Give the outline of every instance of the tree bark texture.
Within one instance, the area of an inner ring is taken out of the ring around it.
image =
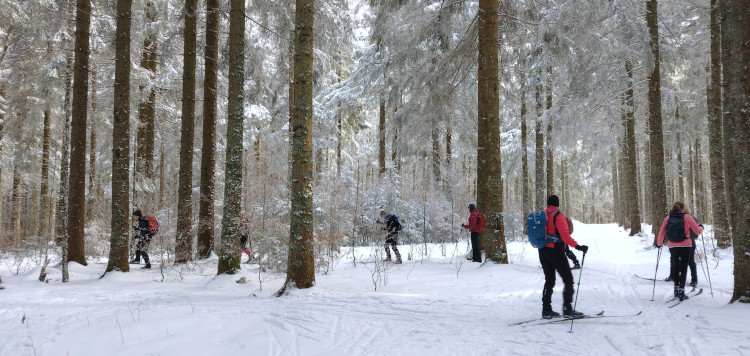
[[[71,145],[68,199],[68,243],[69,261],[77,262],[82,265],[86,265],[84,233],[86,173],[86,164],[85,159],[87,135],[88,78],[90,43],[89,45],[91,7],[90,0],[77,0],[76,10],[75,55],[72,107]]]
[[[498,43],[499,39],[498,20],[499,5],[497,1],[487,0],[480,0],[479,4],[478,59],[478,113],[477,178],[477,206],[486,214],[487,228],[480,236],[480,244],[485,248],[486,258],[496,263],[508,264],[508,256],[503,224],[503,183],[501,173],[501,152],[499,107],[500,103],[499,92]]]
[[[439,136],[439,125],[436,119],[433,118],[431,121],[431,134],[432,148],[431,153],[432,163],[432,169],[433,179],[439,187],[442,181],[440,165],[441,167],[441,154]]]
[[[750,57],[750,2],[743,0],[719,0],[723,15],[722,30],[722,61],[726,85],[725,90],[724,115],[727,138],[727,182],[729,189],[730,202],[734,254],[734,291],[731,300],[750,304],[750,206],[743,201],[750,193],[750,182],[747,178],[747,172],[750,167],[750,125],[750,70],[748,66]]]
[[[217,70],[219,31],[219,13],[220,9],[218,0],[207,0],[205,64],[203,121],[203,135],[201,165],[200,195],[198,233],[198,258],[208,258],[212,250],[214,237],[214,190],[216,143],[216,126],[217,94],[218,68]]]
[[[380,100],[379,113],[379,152],[378,156],[379,170],[380,174],[386,173],[386,161],[385,163],[386,151],[385,153],[386,147],[385,137],[386,129],[386,118],[385,101],[382,96]]]
[[[283,294],[285,288],[294,287],[302,289],[312,287],[315,281],[314,256],[312,170],[313,147],[312,143],[313,129],[312,119],[313,115],[313,34],[314,0],[296,0],[294,63],[294,88],[293,109],[290,115],[290,125],[292,138],[291,197],[291,214],[287,278],[284,286],[279,294]]]
[[[646,4],[647,8],[646,19],[650,37],[650,46],[653,63],[648,79],[649,89],[648,95],[649,101],[649,124],[651,179],[652,199],[651,203],[652,209],[652,232],[655,241],[661,226],[658,222],[662,221],[668,210],[666,194],[665,165],[662,124],[661,101],[660,56],[660,51],[657,0],[648,0]]]
[[[552,145],[552,131],[553,131],[551,115],[552,99],[552,70],[548,66],[547,70],[546,91],[546,114],[547,124],[545,156],[546,162],[546,190],[548,195],[556,194],[554,187],[554,161],[553,159],[554,153]]]
[[[523,214],[529,214],[532,210],[531,205],[529,173],[527,139],[528,133],[526,116],[527,112],[526,92],[526,86],[524,85],[521,92],[521,139],[522,161],[522,200]],[[525,81],[525,75],[522,80],[523,84]]]
[[[194,140],[195,112],[196,28],[196,12],[197,0],[185,0],[184,40],[183,57],[182,107],[179,171],[176,238],[175,247],[175,263],[184,263],[192,260],[192,253],[193,237],[191,232],[193,204],[192,199],[193,154]]]
[[[711,195],[713,207],[712,214],[714,236],[720,248],[728,248],[731,244],[731,237],[730,233],[724,170],[725,166],[724,159],[724,141],[721,84],[721,37],[720,10],[718,0],[711,0],[711,12],[710,31],[711,37],[710,46],[711,50],[710,63],[710,80],[707,94],[709,140],[709,157],[711,184]]]
[[[50,240],[50,227],[51,221],[50,216],[51,212],[51,200],[49,182],[50,149],[51,141],[50,137],[51,125],[51,108],[49,102],[52,98],[47,95],[48,104],[45,109],[44,114],[43,140],[42,151],[42,167],[41,178],[39,219],[40,223],[39,229],[39,234],[45,242]]]
[[[537,78],[535,98],[536,107],[535,144],[535,203],[534,210],[543,209],[546,205],[546,184],[544,172],[545,167],[544,160],[544,136],[542,124],[542,112],[543,108],[542,99],[542,88],[541,79]]]
[[[221,241],[219,245],[219,257],[217,274],[233,274],[240,269],[240,261],[241,253],[239,237],[240,233],[239,225],[241,217],[241,202],[243,182],[243,152],[244,92],[245,0],[230,0],[230,7],[229,58],[228,89],[228,112],[224,194],[224,206],[222,220],[222,228]]]
[[[637,162],[637,153],[635,135],[635,114],[633,69],[630,61],[626,61],[625,68],[628,75],[628,80],[627,89],[625,95],[626,112],[625,133],[625,142],[626,154],[625,171],[628,178],[625,181],[627,198],[625,203],[627,206],[628,216],[630,220],[630,236],[641,233],[641,218],[639,200]]]
[[[135,207],[142,210],[148,214],[155,214],[156,208],[154,162],[155,140],[155,89],[153,81],[156,77],[157,63],[157,25],[158,27],[156,8],[152,0],[148,0],[145,5],[146,27],[146,34],[144,39],[142,57],[140,65],[144,70],[148,71],[149,83],[140,85],[138,90],[142,93],[147,90],[146,98],[141,98],[139,106],[137,131],[136,135],[135,182]]]
[[[130,183],[130,102],[130,68],[131,16],[132,0],[119,0],[117,7],[117,28],[115,42],[115,53],[116,59],[115,70],[114,93],[112,172],[112,205],[110,253],[107,271],[118,270],[125,272],[129,271],[128,250],[131,218],[129,193]]]

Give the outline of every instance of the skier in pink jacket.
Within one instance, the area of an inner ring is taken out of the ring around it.
[[[696,223],[693,217],[684,212],[684,203],[677,201],[673,206],[668,215],[661,226],[657,240],[657,246],[662,247],[665,236],[668,238],[668,245],[670,253],[671,264],[671,275],[674,279],[674,296],[682,300],[687,299],[684,289],[686,281],[688,264],[690,260],[690,255],[693,251],[693,242],[691,239],[691,229],[694,234],[698,235],[703,232],[703,226]]]

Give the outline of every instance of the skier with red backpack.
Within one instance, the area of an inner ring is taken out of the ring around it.
[[[469,223],[462,226],[471,232],[472,258],[472,262],[482,263],[480,242],[479,237],[481,232],[485,230],[486,226],[486,222],[485,215],[479,212],[479,211],[474,204],[469,204],[468,208],[470,212]]]
[[[158,223],[153,216],[144,216],[140,210],[135,210],[133,213],[134,227],[133,225],[134,233],[134,237],[136,249],[134,258],[129,264],[139,264],[142,256],[145,263],[144,269],[152,269],[147,251],[152,238],[158,231]]]

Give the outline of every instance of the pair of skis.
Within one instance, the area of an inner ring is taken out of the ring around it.
[[[611,318],[633,317],[640,315],[643,311],[639,311],[638,313],[626,315],[604,315],[604,311],[594,314],[587,314],[576,316],[564,316],[559,318],[549,319],[532,319],[508,324],[509,326],[528,325],[538,325],[556,323],[564,322],[573,320],[588,319]]]
[[[672,308],[675,307],[680,304],[684,301],[690,298],[687,298],[682,300],[678,300],[678,299],[679,298],[675,297],[665,302],[667,303],[671,303],[677,300],[677,302],[669,305],[668,308]],[[695,287],[691,291],[686,294],[687,296],[691,298],[699,295],[703,293],[703,288],[700,288],[697,292]]]

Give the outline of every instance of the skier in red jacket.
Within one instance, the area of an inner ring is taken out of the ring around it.
[[[469,204],[468,208],[470,212],[469,220],[468,224],[463,225],[464,228],[469,229],[471,234],[472,256],[472,262],[482,262],[481,255],[481,250],[479,242],[479,237],[481,232],[485,230],[485,226],[481,223],[480,219],[481,214],[474,204]]]

